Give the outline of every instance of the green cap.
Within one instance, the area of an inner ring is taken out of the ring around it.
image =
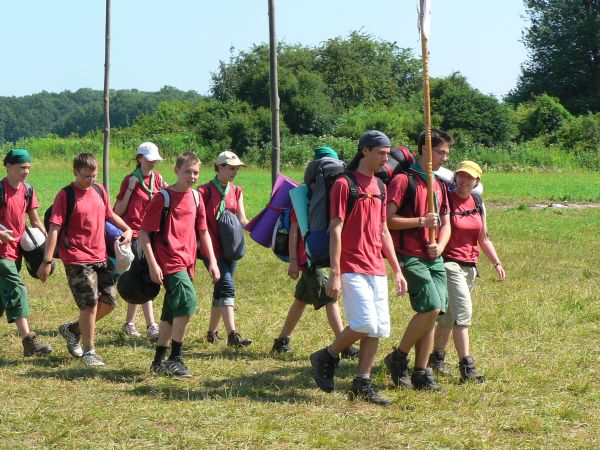
[[[31,163],[31,159],[29,153],[26,149],[11,149],[5,157],[4,160],[4,165],[8,164],[12,164]]]
[[[314,153],[315,151],[315,159],[319,159],[325,157],[331,157],[337,159],[339,159],[337,153],[331,148],[327,146],[320,146],[322,147],[315,148]]]

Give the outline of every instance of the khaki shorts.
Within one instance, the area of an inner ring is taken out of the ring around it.
[[[295,291],[295,298],[300,301],[307,304],[313,305],[316,310],[330,303],[334,300],[326,294],[326,288],[328,281],[328,274],[326,269],[318,268],[312,266],[301,273],[300,279],[298,280]]]
[[[80,310],[84,308],[96,306],[99,301],[107,304],[114,309],[116,306],[116,291],[114,281],[114,264],[109,260],[98,263],[64,264],[68,283],[77,305]]]
[[[446,327],[459,326],[470,326],[472,317],[472,306],[471,293],[474,287],[477,274],[477,267],[462,266],[455,262],[444,262],[447,277],[448,297],[448,309],[445,315],[438,317],[439,324]]]

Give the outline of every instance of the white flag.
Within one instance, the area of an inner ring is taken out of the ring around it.
[[[425,39],[429,39],[430,32],[431,26],[431,0],[423,0],[423,8],[421,12],[421,30],[423,35]]]

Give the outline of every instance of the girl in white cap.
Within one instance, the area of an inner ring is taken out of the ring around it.
[[[485,377],[476,370],[474,358],[470,354],[468,329],[471,324],[472,310],[471,294],[478,274],[476,265],[480,247],[494,266],[500,281],[505,280],[505,271],[499,259],[494,246],[487,232],[485,209],[481,200],[471,192],[479,183],[482,176],[482,171],[479,165],[472,161],[462,161],[455,171],[455,189],[448,194],[451,229],[451,237],[442,254],[447,277],[448,295],[448,309],[445,315],[439,317],[435,332],[433,353],[430,355],[429,364],[439,375],[451,375],[445,366],[445,349],[452,333],[459,360],[459,369],[462,382],[470,381],[483,382]]]
[[[162,161],[158,148],[153,142],[143,142],[138,148],[136,154],[136,169],[123,179],[114,208],[115,213],[119,215],[133,231],[132,250],[136,258],[138,257],[138,234],[147,206],[154,195],[167,186],[162,176],[155,170],[155,166],[158,161]],[[154,342],[158,337],[158,325],[155,321],[153,311],[153,302],[149,301],[141,305],[147,326],[147,338]],[[125,334],[132,337],[140,337],[141,333],[137,329],[135,323],[137,308],[137,304],[129,304],[123,329]]]
[[[248,223],[244,207],[242,188],[233,184],[239,168],[245,165],[233,151],[224,151],[218,155],[215,164],[216,177],[198,188],[205,204],[208,228],[221,276],[219,281],[215,283],[207,337],[208,343],[216,343],[221,339],[217,331],[222,317],[227,334],[227,345],[233,347],[245,347],[252,343],[251,339],[243,338],[236,329],[234,315],[235,287],[233,277],[236,266],[236,261],[230,261],[223,258],[221,242],[218,231],[217,218],[225,210],[231,211],[238,219],[243,227]]]

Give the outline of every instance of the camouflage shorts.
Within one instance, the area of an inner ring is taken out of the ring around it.
[[[114,308],[116,307],[116,295],[114,281],[114,266],[110,260],[99,263],[65,264],[65,270],[70,288],[79,309],[97,305],[98,300]]]

